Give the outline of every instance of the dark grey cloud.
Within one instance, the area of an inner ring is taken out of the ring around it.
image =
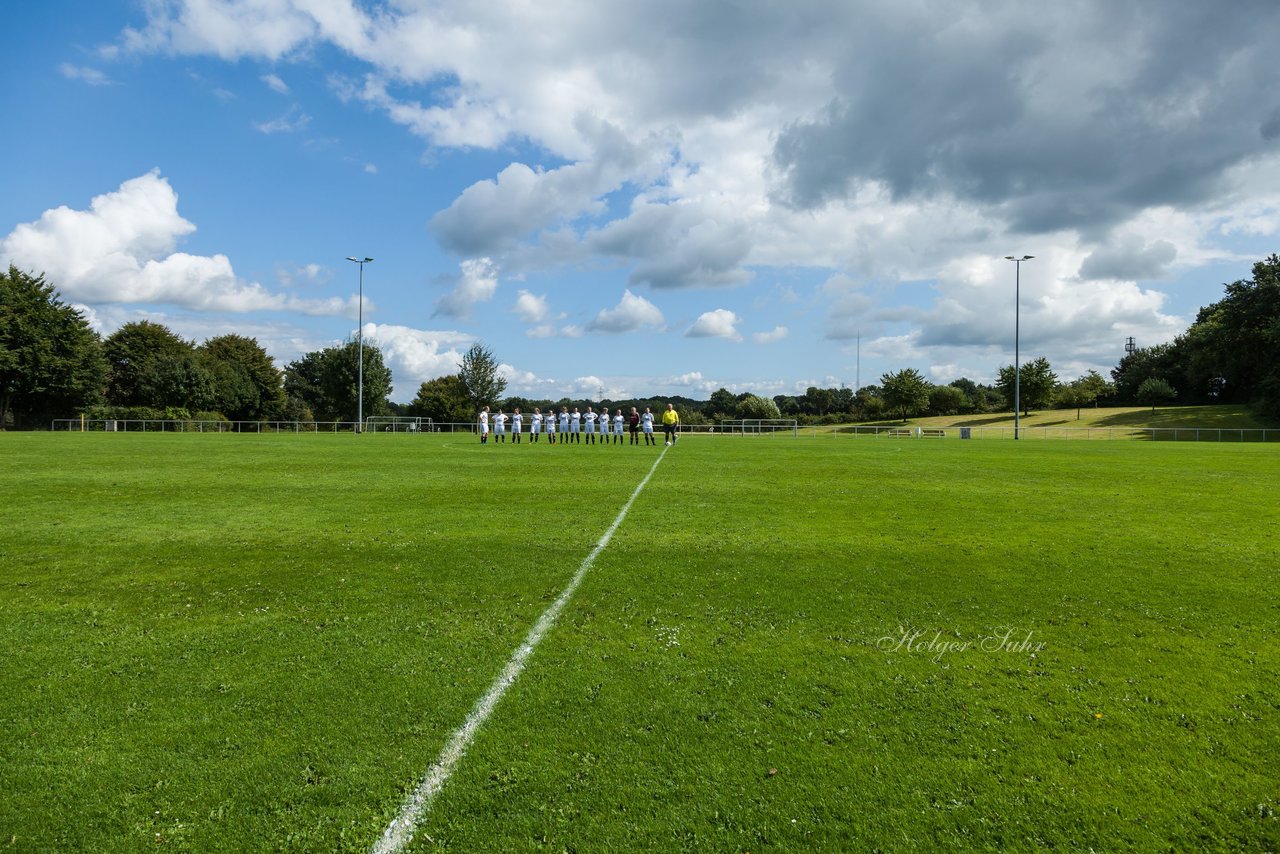
[[[593,252],[610,256],[635,265],[629,277],[629,284],[646,285],[656,289],[743,284],[751,280],[752,274],[742,266],[752,246],[752,236],[747,226],[731,217],[722,219],[724,213],[689,204],[646,204],[638,206],[626,219],[616,221],[588,235],[585,242]]]
[[[1176,247],[1168,241],[1158,240],[1146,245],[1138,238],[1134,237],[1124,240],[1111,242],[1094,250],[1082,263],[1079,272],[1079,278],[1086,280],[1111,279],[1116,280],[1160,279],[1177,256]]]
[[[847,59],[834,75],[838,96],[819,114],[789,125],[778,136],[772,157],[785,176],[780,198],[794,207],[813,208],[843,197],[864,180],[883,182],[897,199],[947,194],[990,210],[1016,231],[1041,233],[1069,226],[1097,239],[1113,224],[1147,206],[1195,204],[1213,196],[1229,168],[1280,149],[1280,73],[1271,52],[1280,39],[1280,5],[1273,2],[1204,3],[1108,2],[1068,3],[1046,14],[1039,6],[1008,6],[978,23],[944,4],[918,6],[871,21],[853,35]]]

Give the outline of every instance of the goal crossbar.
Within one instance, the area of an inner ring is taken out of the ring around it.
[[[727,419],[720,422],[720,430],[724,433],[734,435],[771,435],[783,433],[789,433],[794,436],[798,436],[798,421],[794,419]]]
[[[365,432],[408,432],[412,433],[432,431],[432,420],[428,418],[405,416],[368,416],[365,420]]]

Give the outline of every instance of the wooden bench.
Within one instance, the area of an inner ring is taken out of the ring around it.
[[[919,435],[923,438],[946,438],[946,433],[944,429],[936,428],[921,428]]]
[[[915,433],[914,429],[908,428],[892,428],[887,431],[888,437],[895,438],[914,437]]]

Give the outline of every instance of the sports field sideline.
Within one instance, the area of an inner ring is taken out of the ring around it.
[[[442,750],[634,496],[634,502],[422,816],[407,850],[918,850],[1016,848],[1275,850],[1280,844],[1275,748],[1280,741],[1280,601],[1276,598],[1279,456],[1266,444],[726,440],[688,436],[675,446],[592,453],[486,446],[464,436],[0,434],[0,590],[3,692],[0,710],[0,843],[16,850],[371,850]]]

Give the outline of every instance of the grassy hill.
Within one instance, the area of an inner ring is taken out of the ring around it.
[[[1076,410],[1043,410],[1021,418],[1021,426],[1030,428],[1049,427],[1079,428],[1108,427],[1259,429],[1280,427],[1280,423],[1263,420],[1243,405],[1217,405],[1213,406],[1177,406],[1159,407],[1153,412],[1150,406],[1081,408],[1078,419]],[[905,424],[926,427],[1014,427],[1014,417],[1012,412],[994,412],[980,414],[909,419]],[[876,421],[861,422],[867,425],[899,425],[904,423],[897,419],[883,419]]]

